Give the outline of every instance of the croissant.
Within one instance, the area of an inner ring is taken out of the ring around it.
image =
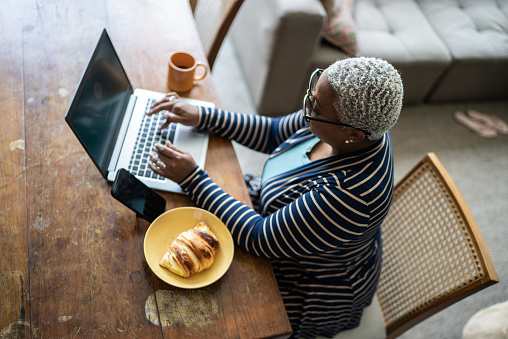
[[[195,273],[200,272],[210,267],[214,263],[215,255],[219,248],[219,241],[210,229],[204,222],[201,222],[193,228],[180,234],[169,246],[169,248],[162,258],[159,265],[178,275],[184,277],[188,277]]]

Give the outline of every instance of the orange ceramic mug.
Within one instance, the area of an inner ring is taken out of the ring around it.
[[[193,86],[195,81],[201,80],[207,75],[207,66],[202,62],[196,61],[192,55],[184,52],[177,52],[172,54],[169,60],[168,77],[168,87],[172,90],[178,92],[188,92]],[[202,66],[204,71],[199,76],[195,74],[195,71],[198,66]]]

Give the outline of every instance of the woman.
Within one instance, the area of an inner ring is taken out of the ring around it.
[[[325,70],[316,70],[312,75],[302,111],[280,118],[241,115],[217,109],[199,108],[183,104],[174,93],[170,93],[147,114],[153,114],[165,110],[166,125],[170,122],[177,122],[209,130],[261,152],[271,153],[263,171],[259,211],[255,211],[222,191],[194,161],[190,155],[170,144],[158,145],[150,166],[154,172],[177,182],[197,205],[218,215],[229,229],[236,242],[254,254],[270,258],[283,300],[296,338],[313,338],[319,335],[332,336],[341,331],[358,326],[363,309],[370,304],[376,289],[381,267],[381,255],[382,249],[380,227],[388,211],[392,199],[393,185],[393,163],[391,142],[387,132],[397,121],[402,106],[403,88],[399,74],[388,62],[374,58],[351,58],[335,62]]]

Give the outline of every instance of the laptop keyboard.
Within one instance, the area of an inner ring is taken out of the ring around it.
[[[154,151],[154,147],[158,142],[163,144],[168,140],[173,144],[176,130],[176,124],[171,123],[167,129],[160,131],[158,129],[165,121],[161,112],[150,116],[144,115],[139,132],[137,136],[133,153],[131,157],[128,169],[132,174],[148,178],[164,181],[164,178],[154,173],[148,166],[149,154]],[[152,99],[147,102],[145,112],[149,111],[151,106],[155,103],[156,99]]]

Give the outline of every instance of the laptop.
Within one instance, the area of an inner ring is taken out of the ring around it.
[[[192,127],[171,123],[167,129],[158,132],[158,127],[164,123],[162,112],[151,116],[145,115],[153,103],[163,98],[166,94],[143,89],[133,89],[105,28],[102,33],[65,116],[66,121],[104,178],[113,182],[117,172],[122,168],[126,169],[149,187],[155,189],[173,192],[181,192],[179,185],[168,179],[156,175],[148,166],[149,154],[157,143],[164,143],[168,139],[177,147],[189,152],[199,166],[204,167],[208,145],[209,135]],[[188,98],[182,99],[197,106],[214,107],[214,103]]]

